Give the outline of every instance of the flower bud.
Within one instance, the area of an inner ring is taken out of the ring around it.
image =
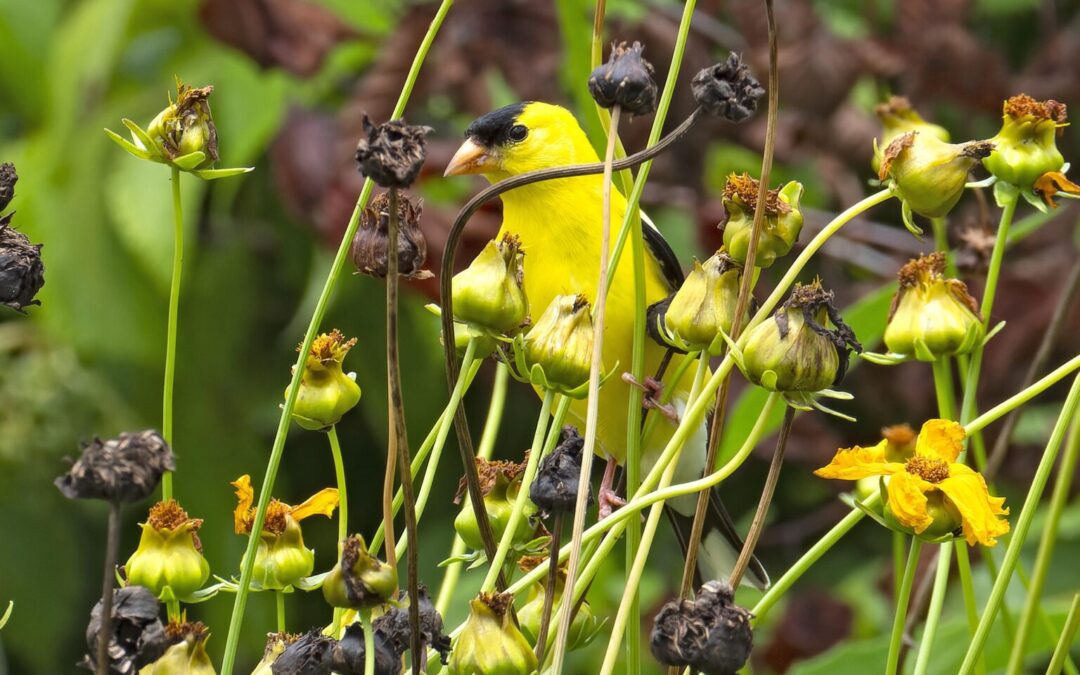
[[[580,476],[584,440],[573,425],[565,425],[561,431],[560,442],[552,453],[541,459],[536,475],[530,486],[530,500],[538,507],[545,518],[549,515],[563,513],[572,513],[576,505]],[[586,503],[592,504],[591,490]]]
[[[151,592],[139,585],[113,590],[110,629],[111,634],[108,647],[109,673],[135,673],[144,666],[157,660],[164,652],[168,646],[165,629],[160,620],[160,604]],[[98,600],[91,613],[91,619],[86,631],[86,641],[89,652],[78,665],[89,670],[96,670],[96,657],[101,627],[102,602]]]
[[[525,605],[518,610],[517,617],[521,631],[528,641],[535,646],[539,635],[546,595],[546,576],[530,585]],[[596,634],[600,621],[593,613],[590,604],[584,600],[576,609],[567,637],[567,650],[574,650],[586,646]],[[559,607],[565,587],[566,573],[564,568],[560,568],[556,573],[555,595],[552,607]],[[549,555],[523,557],[517,562],[523,571],[529,572],[542,562],[548,561]]]
[[[942,252],[910,260],[898,273],[899,287],[893,301],[883,339],[890,352],[928,362],[946,356],[968,353],[984,336],[984,328],[977,304],[961,280],[944,278],[945,257]]]
[[[883,428],[881,434],[885,441],[884,452],[886,461],[904,463],[915,454],[917,434],[909,424],[902,424]]]
[[[199,519],[191,519],[175,500],[156,503],[150,510],[147,522],[140,524],[142,533],[138,547],[126,563],[124,569],[128,585],[144,586],[162,600],[173,598],[184,601],[202,586],[209,576],[209,564],[201,553],[202,547],[196,533],[203,521]]]
[[[592,71],[588,81],[589,91],[594,100],[600,107],[611,108],[617,105],[624,111],[632,115],[644,115],[653,112],[656,108],[657,86],[652,77],[653,66],[642,58],[643,47],[640,42],[635,41],[629,48],[625,42],[612,44],[609,60]]]
[[[527,462],[491,461],[476,457],[476,465],[483,501],[494,539],[499,541],[508,525],[520,487]],[[467,487],[464,477],[460,481],[455,503],[462,503],[462,508],[454,522],[455,531],[472,550],[483,550],[484,546],[471,500],[467,498]],[[531,538],[533,530],[526,517],[519,519],[512,541],[515,545],[525,543]],[[535,505],[526,500],[525,515],[528,516],[535,512]]]
[[[408,125],[402,119],[394,120],[375,126],[365,113],[363,120],[363,127],[366,136],[361,138],[357,146],[356,157],[361,174],[385,188],[406,188],[414,182],[424,162],[426,155],[425,136],[433,130],[429,127]]]
[[[6,208],[15,196],[14,188],[18,180],[18,176],[14,165],[10,163],[0,163],[0,211]]]
[[[332,606],[342,608],[369,609],[385,603],[392,597],[397,589],[397,573],[394,568],[371,555],[368,551],[363,537],[359,535],[351,535],[341,544],[341,553],[338,561],[325,579],[322,588],[325,600]]]
[[[561,295],[555,297],[539,319],[524,336],[524,365],[529,370],[539,367],[543,374],[541,386],[570,395],[587,384],[590,374],[595,333],[589,303],[583,295]]]
[[[796,284],[789,299],[775,312],[772,318],[761,323],[748,334],[743,356],[744,373],[750,381],[771,391],[788,392],[814,392],[823,390],[840,381],[846,371],[849,349],[862,350],[853,333],[832,305],[833,293],[825,290],[816,281],[809,285]],[[827,321],[831,321],[835,328],[827,329]]]
[[[333,488],[326,488],[299,505],[294,507],[274,499],[270,501],[265,516],[253,568],[253,581],[264,589],[278,590],[293,586],[312,573],[314,566],[314,551],[305,547],[299,522],[309,516],[318,514],[330,517],[338,503],[338,491]],[[238,480],[231,483],[236,489],[238,505],[234,513],[234,526],[237,534],[251,534],[257,510],[253,508],[254,493],[248,475],[243,475]]]
[[[216,128],[213,121],[208,100],[213,90],[212,86],[194,88],[177,81],[177,100],[160,112],[148,126],[146,132],[155,147],[145,149],[157,155],[160,161],[171,162],[179,157],[195,152],[203,152],[206,156],[202,162],[191,168],[198,169],[209,168],[219,159]]]
[[[455,642],[449,664],[449,675],[529,675],[538,668],[538,662],[529,643],[514,624],[509,611],[514,597],[509,594],[483,594],[470,601],[470,614]]]
[[[691,85],[693,95],[697,104],[711,114],[733,123],[739,123],[753,115],[757,108],[757,100],[765,94],[765,90],[742,61],[740,56],[732,52],[725,62],[715,64],[698,72],[693,79]]]
[[[362,211],[358,228],[352,242],[349,255],[358,272],[385,279],[387,271],[388,230],[390,217],[390,199],[388,193],[381,193],[372,199],[370,204]],[[397,196],[398,208],[398,232],[397,249],[399,274],[409,278],[430,278],[432,273],[422,269],[426,259],[427,243],[418,223],[422,212],[422,201],[413,202],[404,194]]]
[[[495,333],[512,333],[528,322],[528,304],[523,287],[524,267],[520,241],[515,235],[505,234],[501,240],[489,242],[481,252],[466,269],[454,276],[452,290],[453,307],[455,319]]]
[[[879,177],[882,181],[889,180],[892,189],[911,211],[929,218],[944,216],[956,205],[963,193],[971,169],[994,148],[991,142],[975,141],[962,144],[950,144],[929,133],[912,130],[895,138],[883,151],[879,169]]]
[[[175,470],[175,459],[169,447],[156,431],[149,430],[137,433],[122,433],[116,438],[104,442],[97,438],[83,445],[81,456],[67,473],[53,481],[63,494],[70,499],[100,499],[117,503],[138,501],[150,495],[156,488],[164,472]]]
[[[983,166],[1001,181],[1011,184],[1023,190],[1029,190],[1033,188],[1037,179],[1047,173],[1060,171],[1064,164],[1064,158],[1056,146],[1056,131],[1067,123],[1067,112],[1065,104],[1052,100],[1040,102],[1023,93],[1006,100],[1003,107],[1003,124],[997,135],[991,139],[993,151],[983,159]]]
[[[884,150],[897,137],[908,132],[917,131],[947,143],[950,139],[948,131],[942,126],[928,122],[921,117],[917,111],[912,108],[908,99],[904,97],[893,96],[886,102],[876,106],[875,111],[883,127],[880,138],[875,140],[872,165],[875,172],[879,171]]]
[[[25,307],[41,304],[33,298],[44,285],[44,266],[41,260],[41,244],[32,245],[26,235],[14,229],[11,225],[12,214],[0,217],[0,304],[11,308],[20,313],[25,313]]]
[[[337,423],[343,415],[357,404],[362,394],[353,373],[345,374],[342,369],[343,358],[356,343],[356,338],[346,340],[337,329],[315,337],[306,361],[298,395],[292,413],[293,418],[302,428],[310,430],[323,430]],[[291,386],[285,389],[285,399],[289,396]]]
[[[664,315],[664,324],[675,346],[684,351],[695,351],[708,350],[717,340],[721,333],[730,334],[738,299],[742,268],[723,251],[719,251],[703,263],[695,261],[694,268],[674,296]]]
[[[787,254],[799,237],[803,223],[799,204],[803,191],[803,186],[794,180],[781,187],[767,192],[764,208],[764,218],[755,259],[755,266],[762,268],[771,266],[777,258]],[[724,188],[723,201],[727,215],[723,230],[724,246],[729,256],[740,265],[746,261],[753,227],[754,213],[757,203],[759,182],[746,174],[740,175],[731,174]]]
[[[732,587],[725,581],[708,581],[699,591],[695,600],[680,600],[667,603],[656,616],[650,640],[651,652],[661,664],[682,668],[687,666],[706,675],[727,675],[739,671],[747,661],[753,647],[753,636],[750,621],[752,613],[734,604]]]
[[[139,675],[217,675],[204,646],[209,636],[209,632],[201,622],[192,623],[170,623],[166,628],[166,634],[173,643],[159,659],[139,671]]]

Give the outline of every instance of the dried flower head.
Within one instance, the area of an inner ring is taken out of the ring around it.
[[[126,432],[113,439],[105,441],[96,438],[83,446],[81,455],[68,472],[55,480],[55,484],[65,496],[71,499],[100,499],[112,502],[133,502],[145,498],[155,490],[163,473],[175,469],[175,459],[169,447],[156,431],[149,430],[140,432]]]
[[[331,652],[330,671],[339,675],[365,675],[365,661],[366,651],[363,628],[357,622],[347,626],[343,638],[334,645]],[[401,652],[397,651],[383,630],[376,629],[374,634],[375,652],[375,675],[399,675],[402,670]]]
[[[141,586],[129,586],[113,591],[110,628],[111,635],[108,647],[109,672],[118,675],[133,675],[145,666],[157,660],[170,645],[159,617],[161,605],[151,592]],[[89,652],[78,665],[92,671],[96,670],[95,658],[90,655],[96,653],[101,625],[102,605],[100,599],[91,612],[91,618],[86,631],[86,639]]]
[[[743,62],[739,55],[731,53],[726,61],[712,65],[698,72],[694,77],[691,84],[693,95],[698,104],[708,112],[733,123],[741,122],[753,115],[757,108],[757,99],[765,94],[765,90]]]
[[[476,457],[476,466],[479,476],[482,499],[491,529],[496,540],[500,539],[508,526],[513,512],[514,503],[520,490],[528,454],[520,464],[509,461],[490,461]],[[464,498],[467,493],[466,483],[462,477],[454,503],[462,503],[462,507],[454,522],[455,529],[464,542],[473,550],[482,550],[483,544],[471,499]],[[524,543],[531,538],[533,530],[526,518],[519,518],[513,537],[514,544]],[[525,516],[531,516],[535,511],[535,505],[526,501]]]
[[[363,120],[364,135],[357,144],[356,157],[361,174],[385,188],[406,188],[414,182],[424,162],[426,154],[425,136],[432,131],[431,127],[408,125],[403,119],[394,120],[378,125],[373,124],[365,113]]]
[[[631,115],[645,115],[656,110],[657,86],[652,77],[653,66],[642,58],[643,47],[640,42],[635,41],[629,48],[625,42],[613,43],[608,62],[595,68],[588,79],[588,87],[591,95],[598,105],[604,108],[611,108],[617,105],[623,110]]]
[[[516,675],[535,672],[538,665],[533,649],[515,624],[509,611],[514,599],[512,594],[482,593],[470,602],[470,614],[455,641],[449,665],[449,672],[454,675],[484,674],[489,675]]]
[[[750,621],[752,613],[734,603],[732,587],[725,581],[709,581],[701,587],[695,600],[672,601],[666,604],[656,616],[650,642],[651,651],[656,659],[665,665],[681,667],[689,666],[707,675],[729,675],[741,669],[749,657],[753,644],[753,636]]]
[[[337,563],[327,576],[322,587],[324,597],[331,606],[358,609],[369,609],[383,604],[393,597],[397,589],[397,573],[395,569],[369,553],[363,537],[359,535],[351,535],[341,543],[341,552]]]
[[[204,521],[191,517],[174,499],[156,503],[151,509],[146,522],[140,524],[142,532],[138,547],[125,564],[124,569],[128,584],[144,586],[161,599],[175,598],[184,601],[200,588],[209,576],[209,565],[202,553],[202,545],[196,533]]]
[[[271,667],[272,675],[330,675],[332,666],[332,652],[336,644],[336,640],[329,636],[323,634],[320,628],[314,628],[301,636],[289,642],[282,653],[276,658]]]
[[[1067,124],[1067,110],[1065,104],[1052,100],[1038,101],[1025,94],[1019,94],[1004,101],[1002,126],[995,137],[991,139],[995,149],[983,161],[984,167],[999,180],[1017,187],[1026,195],[1036,188],[1037,181],[1048,173],[1061,173],[1065,164],[1063,155],[1055,144],[1058,130]],[[1044,180],[1041,191],[1046,187]]]
[[[0,211],[6,208],[13,198],[15,185],[18,180],[18,176],[14,165],[10,163],[0,163]]]
[[[164,110],[157,117],[148,127],[148,133],[169,160],[174,160],[181,156],[194,152],[203,152],[207,158],[195,168],[207,168],[219,159],[216,128],[214,124],[208,99],[213,90],[213,86],[208,86],[195,88],[177,81],[177,100]]]
[[[30,243],[28,237],[11,226],[11,214],[0,217],[0,305],[7,306],[24,314],[26,306],[41,305],[34,297],[44,284],[44,266],[41,260],[41,244],[34,245]]]
[[[359,272],[384,279],[387,273],[388,232],[390,216],[390,199],[388,193],[381,193],[372,199],[371,203],[362,211],[359,225],[350,247],[350,259]],[[419,224],[422,211],[422,201],[412,202],[406,195],[398,195],[398,231],[397,250],[399,275],[411,278],[430,278],[432,274],[422,268],[426,260],[427,248],[426,240]]]
[[[530,486],[530,498],[539,508],[544,517],[553,514],[573,512],[577,498],[584,441],[574,426],[568,424],[562,428],[560,442],[553,452],[541,460],[536,476]],[[587,502],[592,503],[591,492]]]
[[[171,645],[157,661],[139,671],[139,675],[214,675],[216,672],[204,647],[210,634],[206,626],[200,622],[185,622],[171,622],[165,627],[166,635]]]
[[[796,181],[791,181],[781,187],[766,191],[763,207],[764,215],[755,261],[755,267],[770,267],[778,258],[787,254],[797,241],[803,225],[803,216],[799,207],[804,187]],[[748,255],[755,214],[758,204],[759,181],[745,174],[730,174],[724,188],[723,199],[726,215],[722,224],[724,245],[727,253],[735,261],[741,265]]]
[[[441,661],[444,665],[448,662],[451,644],[450,637],[443,632],[444,626],[442,617],[433,605],[427,587],[422,584],[419,587],[419,609],[421,640],[423,645],[429,646],[440,654]],[[376,631],[383,633],[398,654],[406,652],[411,646],[411,631],[407,593],[403,591],[399,595],[399,605],[391,608],[388,612],[376,619],[373,625]]]
[[[293,419],[303,428],[310,430],[324,430],[337,423],[344,414],[356,406],[361,396],[361,391],[355,380],[355,373],[345,373],[342,368],[343,359],[356,343],[356,338],[346,340],[341,332],[336,329],[319,335],[313,340],[304,368],[299,390],[292,413]],[[286,387],[283,397],[288,398],[291,387]],[[302,349],[302,343],[296,350]]]

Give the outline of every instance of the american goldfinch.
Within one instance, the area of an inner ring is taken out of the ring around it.
[[[508,232],[520,238],[524,252],[524,286],[531,308],[541,313],[556,296],[582,294],[591,302],[596,299],[601,241],[603,179],[599,174],[533,183],[502,194],[503,220],[499,237]],[[537,169],[599,161],[596,153],[574,116],[563,107],[540,102],[521,102],[497,109],[475,120],[466,131],[466,140],[446,167],[445,176],[479,174],[494,182]],[[616,464],[624,464],[629,384],[613,376],[600,389],[597,454],[608,462],[599,496],[602,508],[619,503],[611,489]],[[622,371],[631,363],[634,310],[633,271],[628,255],[610,262],[617,270],[608,295],[602,359],[607,369],[618,363]],[[704,580],[728,576],[743,544],[714,490],[699,556],[698,570]],[[647,303],[652,304],[669,296],[684,279],[678,259],[657,229],[645,224]],[[707,428],[704,423],[685,444],[675,477],[677,483],[701,477],[706,453]],[[689,534],[696,500],[692,495],[669,501],[668,510],[682,543]],[[661,423],[643,445],[643,470],[650,469],[672,434],[674,425]],[[672,402],[680,413],[685,407],[691,378],[688,373],[680,382],[664,382],[676,391]],[[645,373],[655,373],[666,351],[655,342],[647,342]],[[617,190],[612,193],[612,227],[617,229],[625,214],[626,200]],[[768,586],[768,577],[758,561],[753,560],[745,581],[759,587]],[[569,413],[583,428],[586,414],[585,401],[575,401]]]

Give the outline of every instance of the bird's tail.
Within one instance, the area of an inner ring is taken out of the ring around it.
[[[729,578],[744,543],[716,490],[712,489],[709,496],[709,501],[698,554],[695,587],[699,587],[708,580]],[[692,530],[693,514],[685,515],[670,506],[665,509],[685,555]],[[752,556],[741,582],[762,590],[767,589],[770,584],[768,574],[758,559]]]

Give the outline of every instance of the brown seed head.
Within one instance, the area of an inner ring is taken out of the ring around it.
[[[734,173],[729,176],[724,188],[723,195],[724,200],[737,202],[749,211],[756,210],[760,185],[759,181],[751,177],[746,173],[739,175]],[[764,208],[766,216],[775,216],[791,212],[791,206],[779,199],[780,187],[767,191]]]
[[[1054,100],[1039,101],[1025,94],[1020,94],[1010,98],[1004,102],[1003,109],[1004,114],[1015,119],[1031,116],[1037,121],[1049,120],[1061,125],[1067,121],[1067,108],[1065,104]]]
[[[513,603],[514,597],[511,593],[501,593],[494,592],[490,593],[480,593],[479,600],[492,610],[498,618],[502,618]]]
[[[931,483],[937,484],[949,477],[949,466],[944,460],[924,455],[920,455],[916,454],[905,462],[905,469],[907,473],[917,476]]]

